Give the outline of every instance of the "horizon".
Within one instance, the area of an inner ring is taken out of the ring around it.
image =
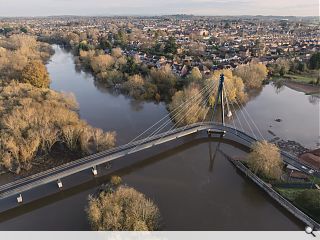
[[[30,0],[23,2],[20,0],[12,0],[9,2],[6,0],[0,0],[0,4],[5,7],[0,8],[0,17],[28,17],[73,16],[152,16],[175,15],[213,16],[277,16],[312,17],[319,16],[319,2],[316,0],[309,0],[307,4],[304,0],[284,0],[280,1],[274,0],[265,1],[257,0],[175,0],[177,1],[164,0],[160,2],[156,2],[145,0],[138,0],[134,1],[124,0],[119,0],[115,2],[96,0],[91,0],[89,5],[86,0]]]
[[[256,15],[245,14],[241,15],[230,15],[226,14],[218,15],[205,15],[191,14],[193,13],[187,14],[173,13],[171,14],[149,14],[151,15],[145,14],[113,14],[115,15],[109,14],[104,14],[106,15],[101,14],[97,15],[73,14],[50,15],[30,15],[4,16],[0,15],[0,18],[37,18],[58,17],[162,17],[173,16],[204,17],[282,17],[303,18],[313,18],[320,17],[317,15],[260,15],[262,14]]]

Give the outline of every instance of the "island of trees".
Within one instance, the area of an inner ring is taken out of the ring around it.
[[[32,168],[35,160],[46,156],[51,152],[53,147],[58,146],[64,150],[76,153],[77,157],[81,157],[80,152],[83,156],[108,149],[115,145],[116,136],[115,132],[104,132],[100,129],[94,128],[79,118],[77,111],[77,103],[75,99],[72,95],[55,92],[49,88],[50,80],[48,73],[44,64],[50,57],[52,53],[52,49],[50,45],[37,41],[34,37],[23,35],[14,35],[10,37],[0,40],[0,164],[2,168],[13,172],[18,173],[22,170],[28,170]]]
[[[152,231],[159,230],[160,226],[160,213],[158,208],[153,201],[149,199],[143,194],[132,188],[125,185],[121,185],[121,178],[117,176],[112,176],[110,182],[103,186],[103,190],[96,196],[89,196],[89,202],[86,210],[89,222],[93,230],[98,231]]]

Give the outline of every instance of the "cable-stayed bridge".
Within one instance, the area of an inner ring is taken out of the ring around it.
[[[228,99],[229,92],[224,86],[224,76],[221,75],[220,80],[212,85],[205,86],[196,94],[186,101],[182,103],[165,116],[127,144],[67,163],[57,167],[0,186],[0,206],[5,202],[13,201],[17,206],[26,200],[25,193],[51,183],[57,185],[57,187],[62,188],[64,178],[86,170],[90,170],[94,176],[99,174],[97,167],[103,164],[111,163],[115,161],[121,161],[122,157],[127,157],[137,152],[141,152],[145,150],[177,139],[196,134],[205,137],[220,137],[237,142],[250,149],[254,142],[264,139],[261,133],[247,111],[243,107],[240,102],[230,103]],[[208,106],[210,98],[210,93],[216,89],[215,102],[213,108],[213,112],[209,121],[205,117],[201,115],[201,120],[196,123],[181,126],[181,122],[190,114],[196,114],[200,113],[200,109]],[[300,171],[313,176],[320,177],[320,173],[311,166],[304,165],[295,157],[281,150],[281,155],[284,163],[292,166]],[[237,104],[245,122],[241,123],[237,126],[233,118],[237,117],[236,111],[232,111],[233,104]],[[219,104],[221,108],[221,123],[214,122],[213,117]],[[232,119],[233,125],[226,125],[224,121],[225,115]],[[245,132],[242,124],[247,124],[251,133]],[[200,107],[192,112],[191,111],[193,103]],[[227,107],[227,114],[225,114],[224,108]],[[172,126],[172,119],[176,120]],[[256,137],[256,132],[260,137]],[[12,206],[13,203],[8,205]]]

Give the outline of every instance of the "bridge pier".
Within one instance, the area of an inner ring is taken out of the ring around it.
[[[17,198],[17,202],[20,203],[24,202],[23,201],[22,195],[20,194]]]
[[[95,177],[98,173],[97,170],[97,167],[95,166],[92,167],[92,172]]]
[[[62,181],[59,179],[57,180],[57,184],[60,190],[63,186]]]

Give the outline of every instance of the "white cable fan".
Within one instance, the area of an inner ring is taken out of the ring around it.
[[[225,98],[226,98],[227,107],[228,111],[227,116],[228,118],[232,117],[232,113],[230,109],[229,102],[227,96],[225,92],[225,89],[223,89]]]

